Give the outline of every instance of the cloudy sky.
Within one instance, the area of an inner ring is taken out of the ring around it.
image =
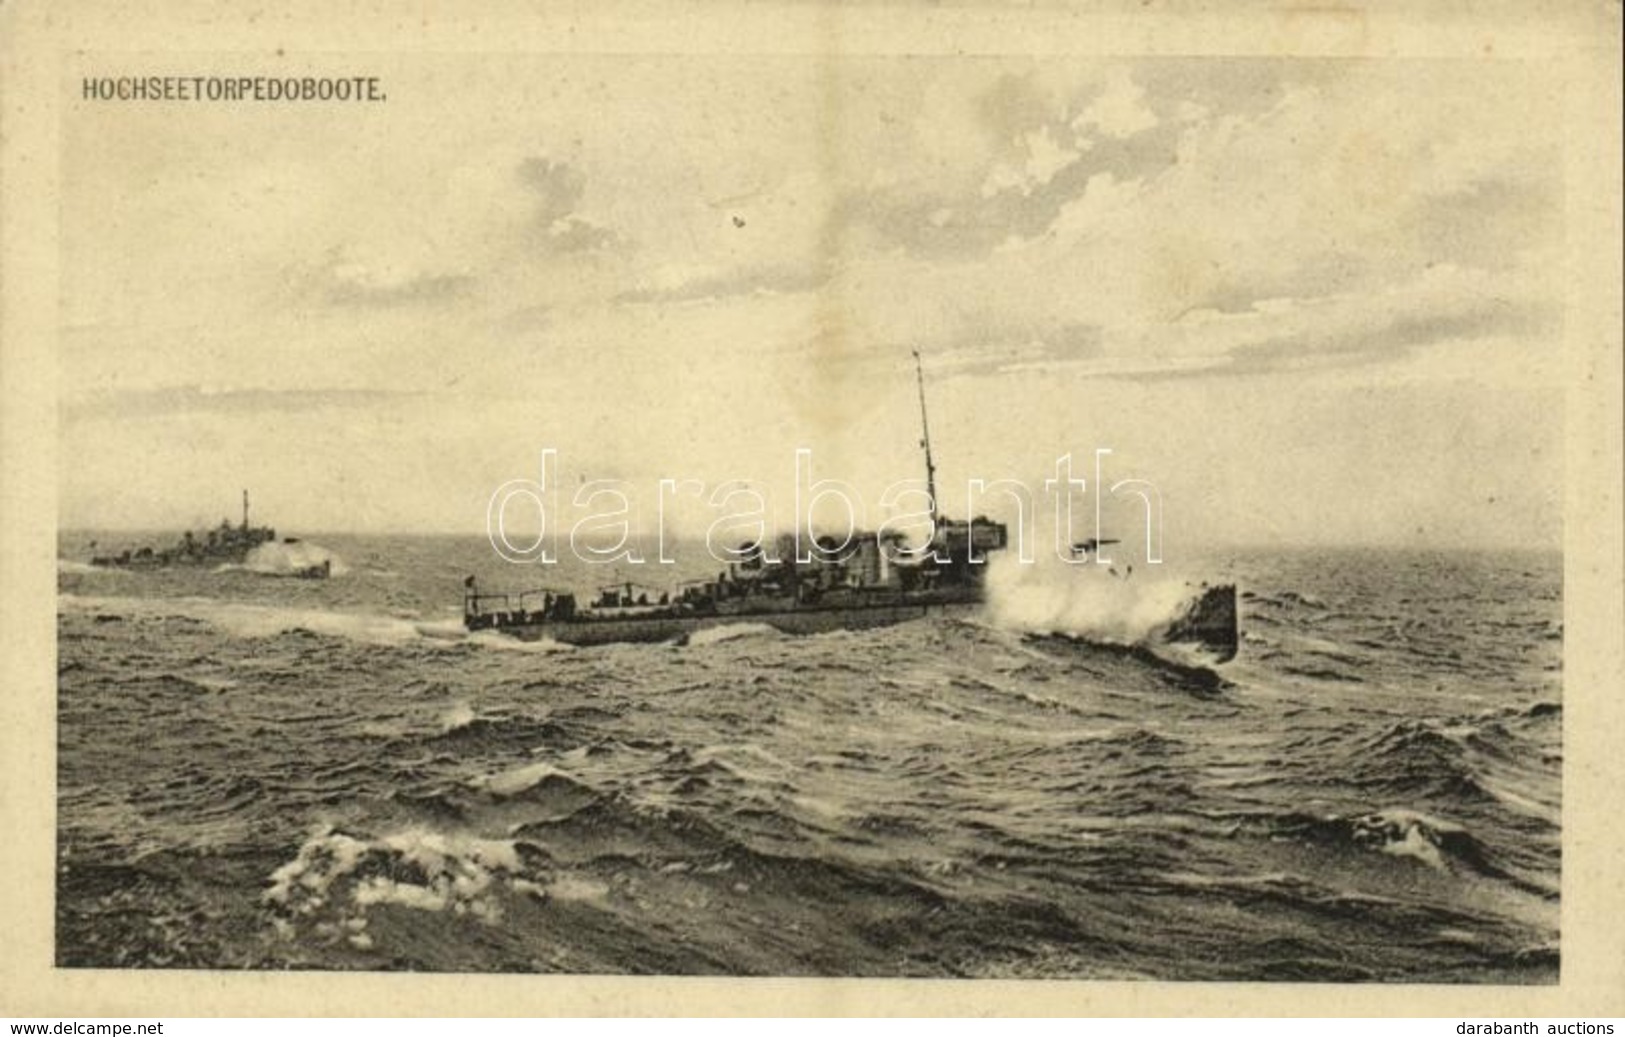
[[[502,481],[537,475],[542,449],[557,449],[563,483],[623,478],[651,502],[656,479],[748,480],[789,515],[796,448],[813,449],[817,474],[848,480],[867,501],[920,469],[911,349],[923,352],[945,506],[960,515],[966,479],[1016,477],[1037,488],[1067,452],[1091,478],[1094,449],[1111,448],[1109,477],[1151,480],[1162,492],[1169,552],[1196,543],[1559,544],[1561,535],[1563,314],[1555,281],[1563,208],[1558,107],[1549,83],[1519,62],[905,58],[533,57],[370,60],[389,97],[373,107],[72,104],[64,115],[62,192],[61,519],[65,527],[173,528],[230,513],[244,485],[279,529],[484,531],[487,500]],[[355,62],[286,59],[278,70],[353,73]]]

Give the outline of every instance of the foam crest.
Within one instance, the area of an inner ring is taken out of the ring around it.
[[[80,575],[93,574],[123,574],[127,571],[114,567],[98,567],[82,561],[59,558],[55,561],[58,574],[76,574]]]
[[[430,640],[418,628],[421,624],[405,618],[378,614],[222,601],[210,598],[148,598],[74,595],[66,593],[58,595],[59,608],[94,615],[112,612],[124,615],[152,618],[177,617],[204,621],[240,638],[264,638],[299,630],[376,645],[397,646]]]
[[[1485,846],[1465,827],[1412,809],[1387,808],[1354,819],[1351,823],[1352,837],[1356,843],[1395,856],[1412,858],[1438,871],[1453,873],[1463,872],[1494,877],[1510,877]]]
[[[446,734],[465,728],[474,723],[476,715],[469,703],[458,701],[440,717],[441,733]]]
[[[417,641],[420,636],[413,621],[375,614],[231,603],[219,603],[195,610],[194,614],[235,635],[243,637],[269,637],[299,629],[328,636],[343,638],[369,644],[395,646]]]
[[[413,827],[375,840],[362,840],[325,826],[311,835],[291,861],[275,870],[261,899],[282,914],[280,930],[291,938],[297,921],[319,915],[326,919],[315,926],[319,931],[345,935],[358,947],[371,946],[365,935],[368,908],[389,904],[421,911],[469,915],[493,925],[503,916],[496,894],[524,870],[516,844]]]
[[[330,566],[329,576],[341,576],[348,573],[348,568],[335,553],[317,544],[302,540],[293,542],[270,542],[259,545],[250,551],[240,568],[247,571],[274,576],[294,576],[325,564]]]
[[[499,797],[511,797],[536,787],[550,778],[562,778],[573,783],[578,783],[573,777],[549,763],[540,762],[472,780],[471,786]]]
[[[546,638],[534,641],[524,641],[496,631],[483,630],[470,634],[465,639],[470,643],[497,650],[538,654],[551,654],[575,650],[574,646]]]
[[[695,647],[704,646],[748,637],[775,636],[779,633],[768,624],[756,622],[742,622],[721,625],[696,631],[687,638],[687,645]]]
[[[1056,559],[1041,559],[1031,565],[1007,558],[996,558],[989,564],[987,617],[993,625],[1027,633],[1061,633],[1126,644],[1137,643],[1176,614],[1193,592],[1187,584],[1155,573],[1136,569],[1131,576],[1114,577],[1093,562],[1072,565]]]

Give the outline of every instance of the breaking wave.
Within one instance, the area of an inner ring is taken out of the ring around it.
[[[996,557],[989,567],[987,616],[992,625],[1019,632],[1043,634],[1066,634],[1109,643],[1134,644],[1144,640],[1155,628],[1173,618],[1197,590],[1180,580],[1138,570],[1114,578],[1091,561],[1071,566],[1054,558],[1030,565]]]
[[[58,557],[55,562],[58,574],[67,574],[84,575],[121,574],[126,571],[113,567],[99,567],[86,562]]]
[[[749,637],[770,637],[781,636],[778,630],[765,623],[741,622],[716,626],[699,630],[689,635],[686,642],[689,646],[698,647]]]
[[[228,567],[270,576],[296,576],[326,565],[328,576],[343,576],[349,572],[348,567],[334,552],[311,542],[301,540],[292,542],[285,541],[262,544],[251,550],[241,566]]]
[[[416,911],[470,916],[492,926],[503,918],[499,894],[504,888],[515,893],[543,894],[542,888],[519,878],[524,862],[518,843],[439,832],[419,826],[372,839],[360,838],[324,825],[301,846],[295,858],[272,872],[262,900],[275,911],[274,929],[285,939],[292,939],[305,927],[315,939],[343,939],[360,950],[373,946],[367,931],[373,909],[391,905]]]

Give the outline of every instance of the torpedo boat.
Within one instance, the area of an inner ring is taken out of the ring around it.
[[[840,542],[820,537],[814,550],[787,533],[769,547],[760,543],[740,544],[726,568],[713,577],[665,591],[624,583],[601,587],[585,600],[569,589],[541,587],[518,592],[485,592],[472,575],[465,580],[462,623],[468,632],[494,631],[525,641],[549,640],[581,647],[628,642],[683,642],[698,631],[729,624],[757,623],[794,636],[879,627],[923,619],[974,617],[986,602],[987,559],[1008,546],[1007,525],[982,516],[959,521],[934,514],[930,540],[923,548],[908,546],[897,532],[859,532]],[[1236,654],[1237,632],[1234,585],[1205,588],[1152,634],[1157,643],[1199,645],[1214,662],[1226,662]],[[915,352],[927,490],[934,509],[937,499],[921,363]]]

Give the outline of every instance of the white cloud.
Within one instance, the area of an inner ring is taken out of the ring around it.
[[[1056,140],[1048,126],[1023,136],[1021,143],[1025,153],[1025,160],[1019,166],[1005,163],[995,166],[982,185],[981,195],[987,199],[1006,190],[1018,190],[1025,195],[1051,182],[1058,173],[1077,162],[1088,148],[1087,142],[1077,149],[1064,147]]]
[[[325,264],[316,268],[309,276],[309,283],[327,302],[337,305],[393,306],[435,302],[463,295],[473,286],[474,279],[464,271],[437,269],[425,263],[421,265],[405,258],[388,259],[375,252],[365,258],[359,257],[353,248],[337,247],[328,254]]]
[[[1109,171],[1090,176],[1083,194],[1063,205],[1049,231],[1061,238],[1075,238],[1087,233],[1101,222],[1122,211],[1139,196],[1143,181],[1135,180],[1119,182]]]
[[[1094,131],[1111,138],[1125,139],[1157,126],[1160,120],[1145,102],[1145,92],[1127,72],[1118,72],[1109,79],[1103,91],[1071,123],[1072,129],[1081,135]]]

